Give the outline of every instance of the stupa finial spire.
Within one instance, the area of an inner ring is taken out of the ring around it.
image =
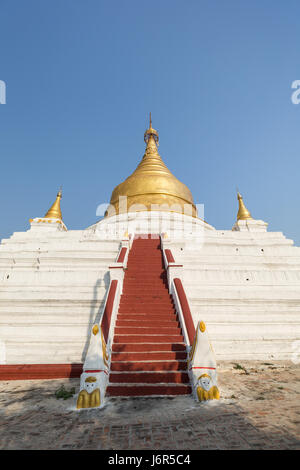
[[[45,218],[53,218],[57,219],[62,220],[62,215],[60,205],[60,201],[62,197],[62,186],[61,186],[57,194],[56,200],[55,201],[48,211],[45,216]]]
[[[243,220],[252,219],[251,213],[250,212],[246,207],[243,201],[243,198],[237,189],[237,197],[239,204],[239,208],[237,216],[237,220]]]
[[[150,113],[149,123],[149,127],[145,132],[144,137],[144,141],[148,144],[150,137],[153,136],[155,143],[158,147],[159,139],[158,133],[152,126],[152,120],[151,111]]]

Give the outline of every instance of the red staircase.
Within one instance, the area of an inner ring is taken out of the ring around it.
[[[168,292],[166,272],[164,268],[163,257],[159,238],[152,239],[149,234],[147,238],[139,238],[135,239],[128,257],[127,269],[125,273],[123,289],[115,329],[112,351],[111,369],[107,391],[107,396],[138,396],[190,394],[191,390],[187,371],[186,350],[181,330],[172,299]]]

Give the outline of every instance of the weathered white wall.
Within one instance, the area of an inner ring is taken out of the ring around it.
[[[70,363],[83,362],[85,356],[90,328],[101,310],[109,281],[108,267],[116,258],[120,245],[119,241],[102,240],[91,231],[72,231],[46,230],[42,229],[15,234],[8,240],[2,240],[0,247],[0,341],[5,344],[6,358],[0,362],[9,364],[48,363]]]
[[[170,243],[176,262],[183,264],[183,282],[189,301],[195,325],[201,319],[205,321],[217,358],[233,360],[246,359],[291,359],[293,351],[293,342],[300,339],[300,248],[293,246],[293,242],[285,238],[282,233],[223,231],[206,231],[202,242],[179,240]]]

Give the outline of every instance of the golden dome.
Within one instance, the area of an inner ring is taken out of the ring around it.
[[[156,130],[152,128],[151,115],[150,113],[150,125],[143,136],[146,143],[146,148],[145,153],[140,163],[134,172],[123,182],[114,189],[110,201],[110,205],[114,207],[116,214],[127,212],[136,212],[146,210],[168,211],[175,212],[184,213],[184,205],[190,205],[188,214],[196,217],[197,213],[190,190],[172,174],[163,162],[158,152],[158,134]],[[119,207],[120,197],[127,196],[127,210]],[[105,215],[109,216],[114,215],[114,210],[110,207]]]

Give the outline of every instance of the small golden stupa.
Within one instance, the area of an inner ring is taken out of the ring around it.
[[[56,200],[55,201],[48,211],[44,217],[45,218],[52,218],[62,220],[62,215],[60,205],[60,201],[62,197],[62,190],[60,189],[57,194]]]
[[[252,219],[251,213],[250,212],[246,207],[243,201],[243,199],[240,193],[238,191],[237,196],[237,197],[239,204],[239,208],[237,216],[237,220],[245,220]]]
[[[169,170],[163,162],[157,150],[159,139],[158,132],[152,127],[151,112],[150,115],[150,125],[144,134],[144,138],[146,145],[145,153],[140,163],[134,172],[123,182],[114,189],[111,196],[110,205],[114,207],[116,215],[124,211],[119,207],[119,196],[127,196],[127,212],[138,212],[146,209],[135,205],[143,205],[148,211],[153,210],[177,212],[184,213],[184,205],[189,205],[189,214],[195,217],[197,216],[197,212],[192,195],[188,187],[177,179]],[[113,209],[109,208],[105,216],[115,215]],[[161,207],[154,207],[151,205],[158,205]]]

